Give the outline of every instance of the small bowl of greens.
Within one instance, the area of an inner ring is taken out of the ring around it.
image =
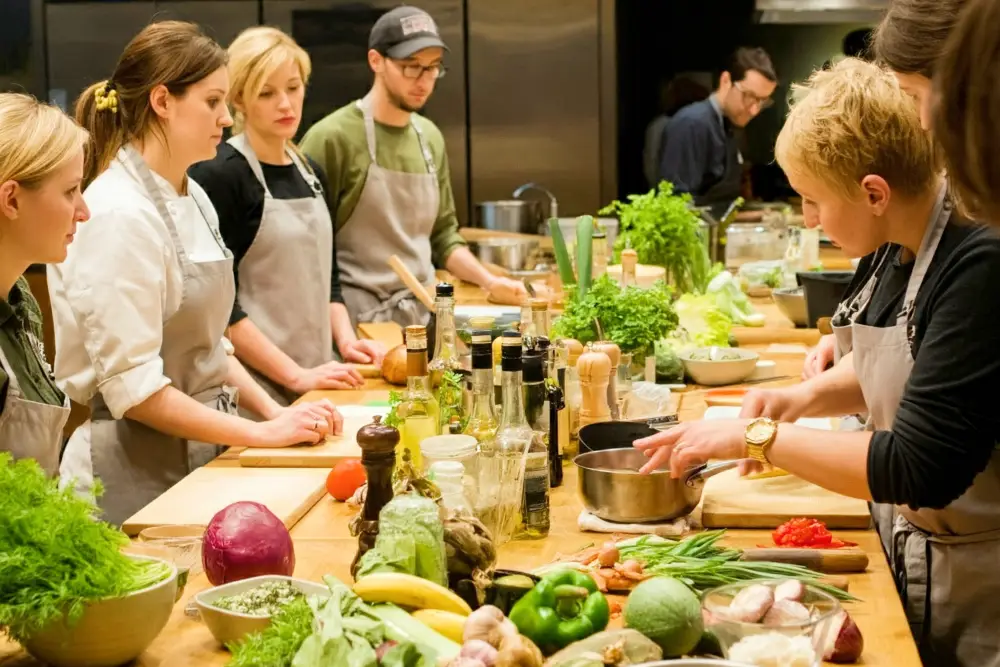
[[[195,595],[195,602],[205,623],[216,639],[224,645],[239,641],[248,634],[265,630],[270,624],[272,618],[285,606],[305,597],[315,595],[329,597],[331,591],[323,584],[281,575],[264,575],[214,587]]]
[[[684,367],[685,373],[697,384],[707,386],[716,386],[738,384],[754,373],[759,357],[756,352],[739,348],[719,347],[712,346],[687,350],[678,355]]]

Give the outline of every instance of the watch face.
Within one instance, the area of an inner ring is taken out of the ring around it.
[[[753,422],[747,427],[746,434],[746,441],[754,443],[765,443],[772,435],[775,428],[774,424],[768,421],[759,420]]]

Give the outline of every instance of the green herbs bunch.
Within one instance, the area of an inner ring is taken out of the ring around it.
[[[129,543],[127,536],[115,527],[94,518],[97,511],[93,504],[76,496],[71,489],[59,490],[57,481],[49,478],[34,460],[13,461],[9,454],[0,452],[0,626],[9,637],[20,642],[65,615],[70,623],[78,620],[88,602],[125,595],[147,587],[165,579],[173,569],[162,561],[133,561],[120,550]]]
[[[616,200],[600,211],[600,215],[614,214],[619,218],[619,230],[615,243],[616,261],[620,261],[620,251],[626,247],[635,249],[639,263],[664,267],[667,272],[667,281],[681,293],[703,291],[708,282],[712,268],[705,239],[701,230],[699,216],[690,206],[691,196],[687,194],[675,195],[671,183],[664,181],[655,189],[643,194],[629,195],[626,202]]]
[[[563,314],[554,322],[553,331],[556,337],[577,339],[582,343],[598,341],[602,332],[605,340],[610,340],[617,344],[622,351],[628,353],[645,353],[651,351],[654,343],[668,334],[677,326],[678,319],[673,307],[671,289],[661,281],[648,289],[631,286],[624,289],[613,279],[606,274],[595,281],[583,297],[571,292]],[[597,327],[597,321],[600,325],[600,333]]]

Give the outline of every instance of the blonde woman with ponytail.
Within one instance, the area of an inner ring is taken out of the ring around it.
[[[230,103],[235,117],[234,136],[221,146],[215,159],[194,166],[189,174],[204,188],[219,214],[221,234],[234,255],[237,296],[230,321],[235,353],[279,402],[285,404],[312,389],[346,389],[360,386],[363,381],[357,369],[334,360],[335,351],[348,362],[381,363],[385,350],[374,342],[357,339],[340,290],[333,222],[324,194],[330,188],[319,165],[301,155],[292,142],[301,121],[306,86],[311,68],[309,56],[292,38],[274,27],[253,27],[240,34],[229,47]]]
[[[58,109],[41,103],[27,95],[0,93],[0,451],[10,452],[14,458],[34,458],[50,476],[57,472],[64,427],[70,412],[66,396],[59,390],[44,359],[42,347],[42,320],[40,310],[23,275],[31,264],[62,262],[79,224],[90,217],[81,193],[86,132]]]
[[[92,85],[77,102],[77,118],[91,133],[83,195],[92,213],[93,222],[83,228],[65,262],[48,270],[56,333],[56,379],[70,398],[90,406],[92,416],[70,438],[60,469],[64,482],[87,494],[98,477],[105,491],[98,500],[106,521],[119,525],[195,468],[215,458],[223,445],[278,446],[317,441],[340,428],[340,417],[329,402],[284,409],[272,400],[229,352],[225,334],[234,297],[232,257],[219,236],[215,211],[202,189],[185,175],[192,164],[212,157],[231,118],[225,101],[229,86],[225,51],[191,23],[168,21],[148,25],[128,44],[110,79]],[[268,421],[260,423],[236,416],[237,400]]]

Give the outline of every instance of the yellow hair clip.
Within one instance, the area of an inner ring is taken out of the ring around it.
[[[98,88],[95,92],[96,107],[98,111],[110,110],[113,114],[118,112],[118,95],[110,81],[106,86]]]

